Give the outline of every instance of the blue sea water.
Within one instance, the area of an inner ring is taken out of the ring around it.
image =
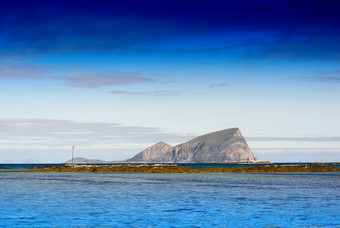
[[[0,172],[0,227],[155,227],[340,227],[340,173],[262,173],[258,174],[245,173],[162,174],[116,173],[10,173]]]

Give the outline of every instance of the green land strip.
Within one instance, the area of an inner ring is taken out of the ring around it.
[[[327,165],[269,165],[234,168],[210,168],[200,169],[190,168],[178,165],[135,165],[128,164],[124,165],[112,165],[108,166],[102,165],[75,165],[74,167],[71,165],[60,166],[42,167],[38,167],[32,170],[26,171],[24,172],[98,172],[111,173],[115,172],[134,173],[278,173],[301,172],[339,172],[340,168],[335,167]]]

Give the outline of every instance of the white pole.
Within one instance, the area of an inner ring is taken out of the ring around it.
[[[74,167],[74,150],[75,146],[73,144],[72,149],[72,167]]]

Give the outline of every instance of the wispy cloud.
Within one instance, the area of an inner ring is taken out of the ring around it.
[[[336,77],[338,76],[316,76],[314,77],[294,77],[293,79],[301,80],[304,81],[314,82],[331,83],[340,83],[340,76]]]
[[[78,72],[65,75],[52,75],[53,68],[45,65],[36,64],[26,61],[21,61],[11,60],[4,62],[0,62],[0,78],[17,79],[31,79],[39,81],[42,80],[50,80],[55,83],[59,85],[63,85],[75,87],[90,88],[96,88],[106,86],[125,85],[129,84],[144,83],[149,83],[156,82],[156,80],[152,78],[143,76],[142,73],[136,72],[115,71],[111,71],[95,73],[90,73]]]
[[[5,61],[1,61],[0,64],[0,78],[21,79],[39,79],[46,78],[48,77],[49,67],[44,65],[36,64],[25,61],[9,60]]]
[[[313,82],[330,83],[340,83],[340,70],[338,69],[334,70],[326,71],[315,72],[314,75],[316,76],[310,76],[294,77],[290,79]]]
[[[225,83],[213,83],[215,84],[210,84],[209,87],[212,88],[224,87],[228,87],[229,85]]]
[[[246,140],[249,141],[294,141],[299,142],[297,141],[304,142],[333,142],[335,141],[340,142],[340,137],[246,137]]]
[[[259,158],[263,160],[267,160],[273,162],[329,162],[340,161],[340,148],[253,148],[252,150]]]
[[[23,119],[5,118],[0,120],[0,149],[53,149],[69,147],[69,145],[76,145],[86,149],[87,148],[97,149],[104,148],[133,148],[135,147],[142,148],[158,141],[165,141],[171,143],[176,143],[185,141],[193,137],[192,135],[186,135],[164,132],[161,128],[147,127],[125,126],[116,123],[94,122],[77,122],[65,120],[45,119]]]
[[[340,148],[282,148],[284,147],[278,148],[274,148],[276,147],[270,148],[262,148],[258,147],[260,148],[254,148],[253,150],[260,154],[273,153],[336,153],[340,154]]]
[[[172,96],[177,95],[177,93],[173,91],[165,90],[147,91],[132,91],[118,90],[114,90],[109,92],[112,94],[130,95],[135,96]]]
[[[340,77],[340,69],[336,69],[338,70],[333,70],[324,72],[325,74],[334,75],[339,75]]]
[[[140,76],[139,73],[114,71],[116,72],[104,73],[95,74],[83,73],[74,73],[64,77],[64,79],[68,85],[77,87],[92,88],[96,88],[104,86],[117,85],[131,84],[147,82],[155,82],[155,80],[147,77]]]

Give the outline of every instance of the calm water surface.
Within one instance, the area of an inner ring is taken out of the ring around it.
[[[126,173],[1,173],[0,174],[0,227],[63,227],[67,226],[114,227],[340,227],[340,173],[322,173],[248,174],[231,173],[203,174],[148,174]]]

